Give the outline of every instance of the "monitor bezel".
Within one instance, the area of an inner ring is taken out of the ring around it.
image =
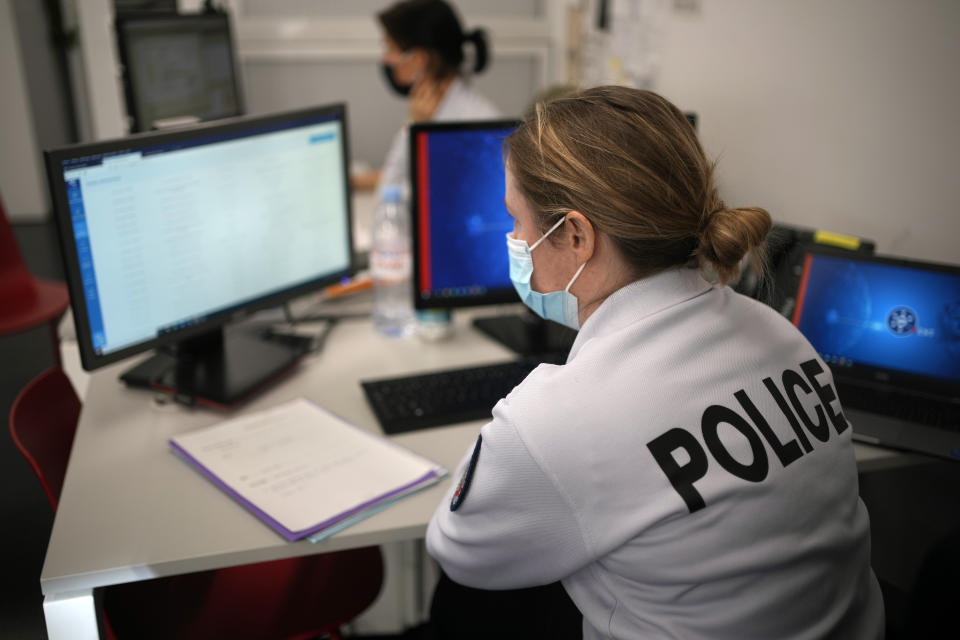
[[[123,91],[132,132],[143,132],[151,130],[151,123],[144,122],[131,75],[130,45],[131,41],[129,27],[147,26],[159,28],[166,23],[173,25],[180,31],[202,25],[220,22],[224,24],[227,37],[234,90],[237,107],[235,113],[217,119],[231,118],[243,115],[246,109],[239,64],[237,58],[232,24],[228,14],[224,12],[190,14],[146,13],[133,12],[118,15],[115,20],[115,31],[117,39],[117,47],[121,66]],[[214,120],[209,119],[202,122]]]
[[[414,308],[419,309],[448,309],[502,304],[519,303],[520,299],[513,286],[508,281],[505,287],[491,290],[482,295],[473,296],[431,297],[424,298],[419,286],[421,271],[420,253],[422,249],[420,211],[420,177],[417,142],[419,134],[448,131],[463,131],[489,129],[516,129],[523,121],[511,118],[483,120],[430,122],[412,124],[409,129],[411,204],[410,214],[413,257],[413,286]],[[506,249],[504,244],[504,260],[506,260]]]
[[[85,370],[93,370],[143,352],[174,344],[235,322],[256,312],[313,292],[354,274],[357,269],[357,259],[354,249],[352,196],[349,173],[350,161],[347,114],[344,102],[260,116],[244,116],[197,125],[181,129],[146,132],[123,138],[71,145],[44,151],[45,163],[63,264],[69,292],[81,362]],[[348,247],[348,263],[346,267],[293,287],[274,292],[213,313],[195,324],[107,353],[97,353],[94,348],[71,215],[62,168],[63,161],[89,155],[136,150],[153,145],[260,129],[282,123],[302,121],[311,119],[338,120],[342,128],[343,187],[345,196],[346,232]]]
[[[837,366],[827,362],[836,380],[882,388],[910,391],[917,394],[933,397],[960,397],[960,383],[945,377],[924,375],[873,365],[854,363],[850,366]],[[809,245],[803,248],[802,271],[802,279],[806,274],[808,256],[823,256],[857,262],[873,263],[941,272],[960,276],[960,267],[944,263],[923,261],[901,257],[846,251],[818,245]],[[796,328],[795,314],[789,319]]]

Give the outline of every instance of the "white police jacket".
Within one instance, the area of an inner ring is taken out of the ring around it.
[[[458,77],[452,82],[437,108],[431,121],[483,120],[501,118],[501,112],[471,85]],[[385,160],[378,186],[378,195],[380,195],[384,186],[394,185],[409,189],[409,126],[404,125],[395,135]]]
[[[635,282],[612,294],[584,323],[565,366],[541,365],[495,407],[492,418],[454,476],[455,484],[428,526],[427,549],[454,581],[484,589],[522,588],[560,580],[584,616],[584,638],[780,639],[787,638],[882,638],[882,598],[870,565],[869,517],[860,498],[850,428],[841,410],[828,368],[798,331],[774,311],[725,287],[709,285],[693,269],[678,269]]]

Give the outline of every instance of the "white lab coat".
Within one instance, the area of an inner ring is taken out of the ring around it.
[[[502,118],[501,111],[460,77],[454,79],[437,108],[432,121],[479,120]],[[386,157],[378,186],[378,195],[382,193],[383,186],[391,185],[401,186],[405,193],[409,193],[409,126],[404,126],[396,134]]]
[[[583,325],[565,365],[541,365],[493,409],[493,420],[482,428],[479,455],[467,489],[455,498],[453,488],[438,508],[427,531],[427,549],[454,581],[484,589],[523,588],[560,580],[584,616],[584,638],[723,638],[878,638],[884,633],[881,595],[870,565],[869,520],[859,492],[850,430],[836,400],[829,370],[802,335],[776,312],[725,287],[711,286],[693,269],[677,269],[635,282],[612,294]],[[455,488],[469,465],[472,446],[454,476]]]

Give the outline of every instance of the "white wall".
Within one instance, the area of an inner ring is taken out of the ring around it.
[[[8,0],[0,0],[0,87],[4,87],[0,94],[0,171],[0,193],[8,218],[20,220],[43,219],[48,209],[48,199],[42,169],[42,162],[36,142],[20,48],[14,21],[12,2]]]
[[[671,11],[657,90],[684,109],[699,112],[701,136],[709,154],[718,157],[722,192],[728,204],[764,206],[776,220],[864,236],[876,240],[878,252],[960,263],[960,202],[956,188],[960,142],[960,3],[955,0],[702,0],[699,12]]]

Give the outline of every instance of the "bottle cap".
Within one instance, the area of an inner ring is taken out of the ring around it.
[[[402,202],[402,193],[399,185],[386,185],[382,191],[382,200],[385,202],[394,203],[398,203]]]

